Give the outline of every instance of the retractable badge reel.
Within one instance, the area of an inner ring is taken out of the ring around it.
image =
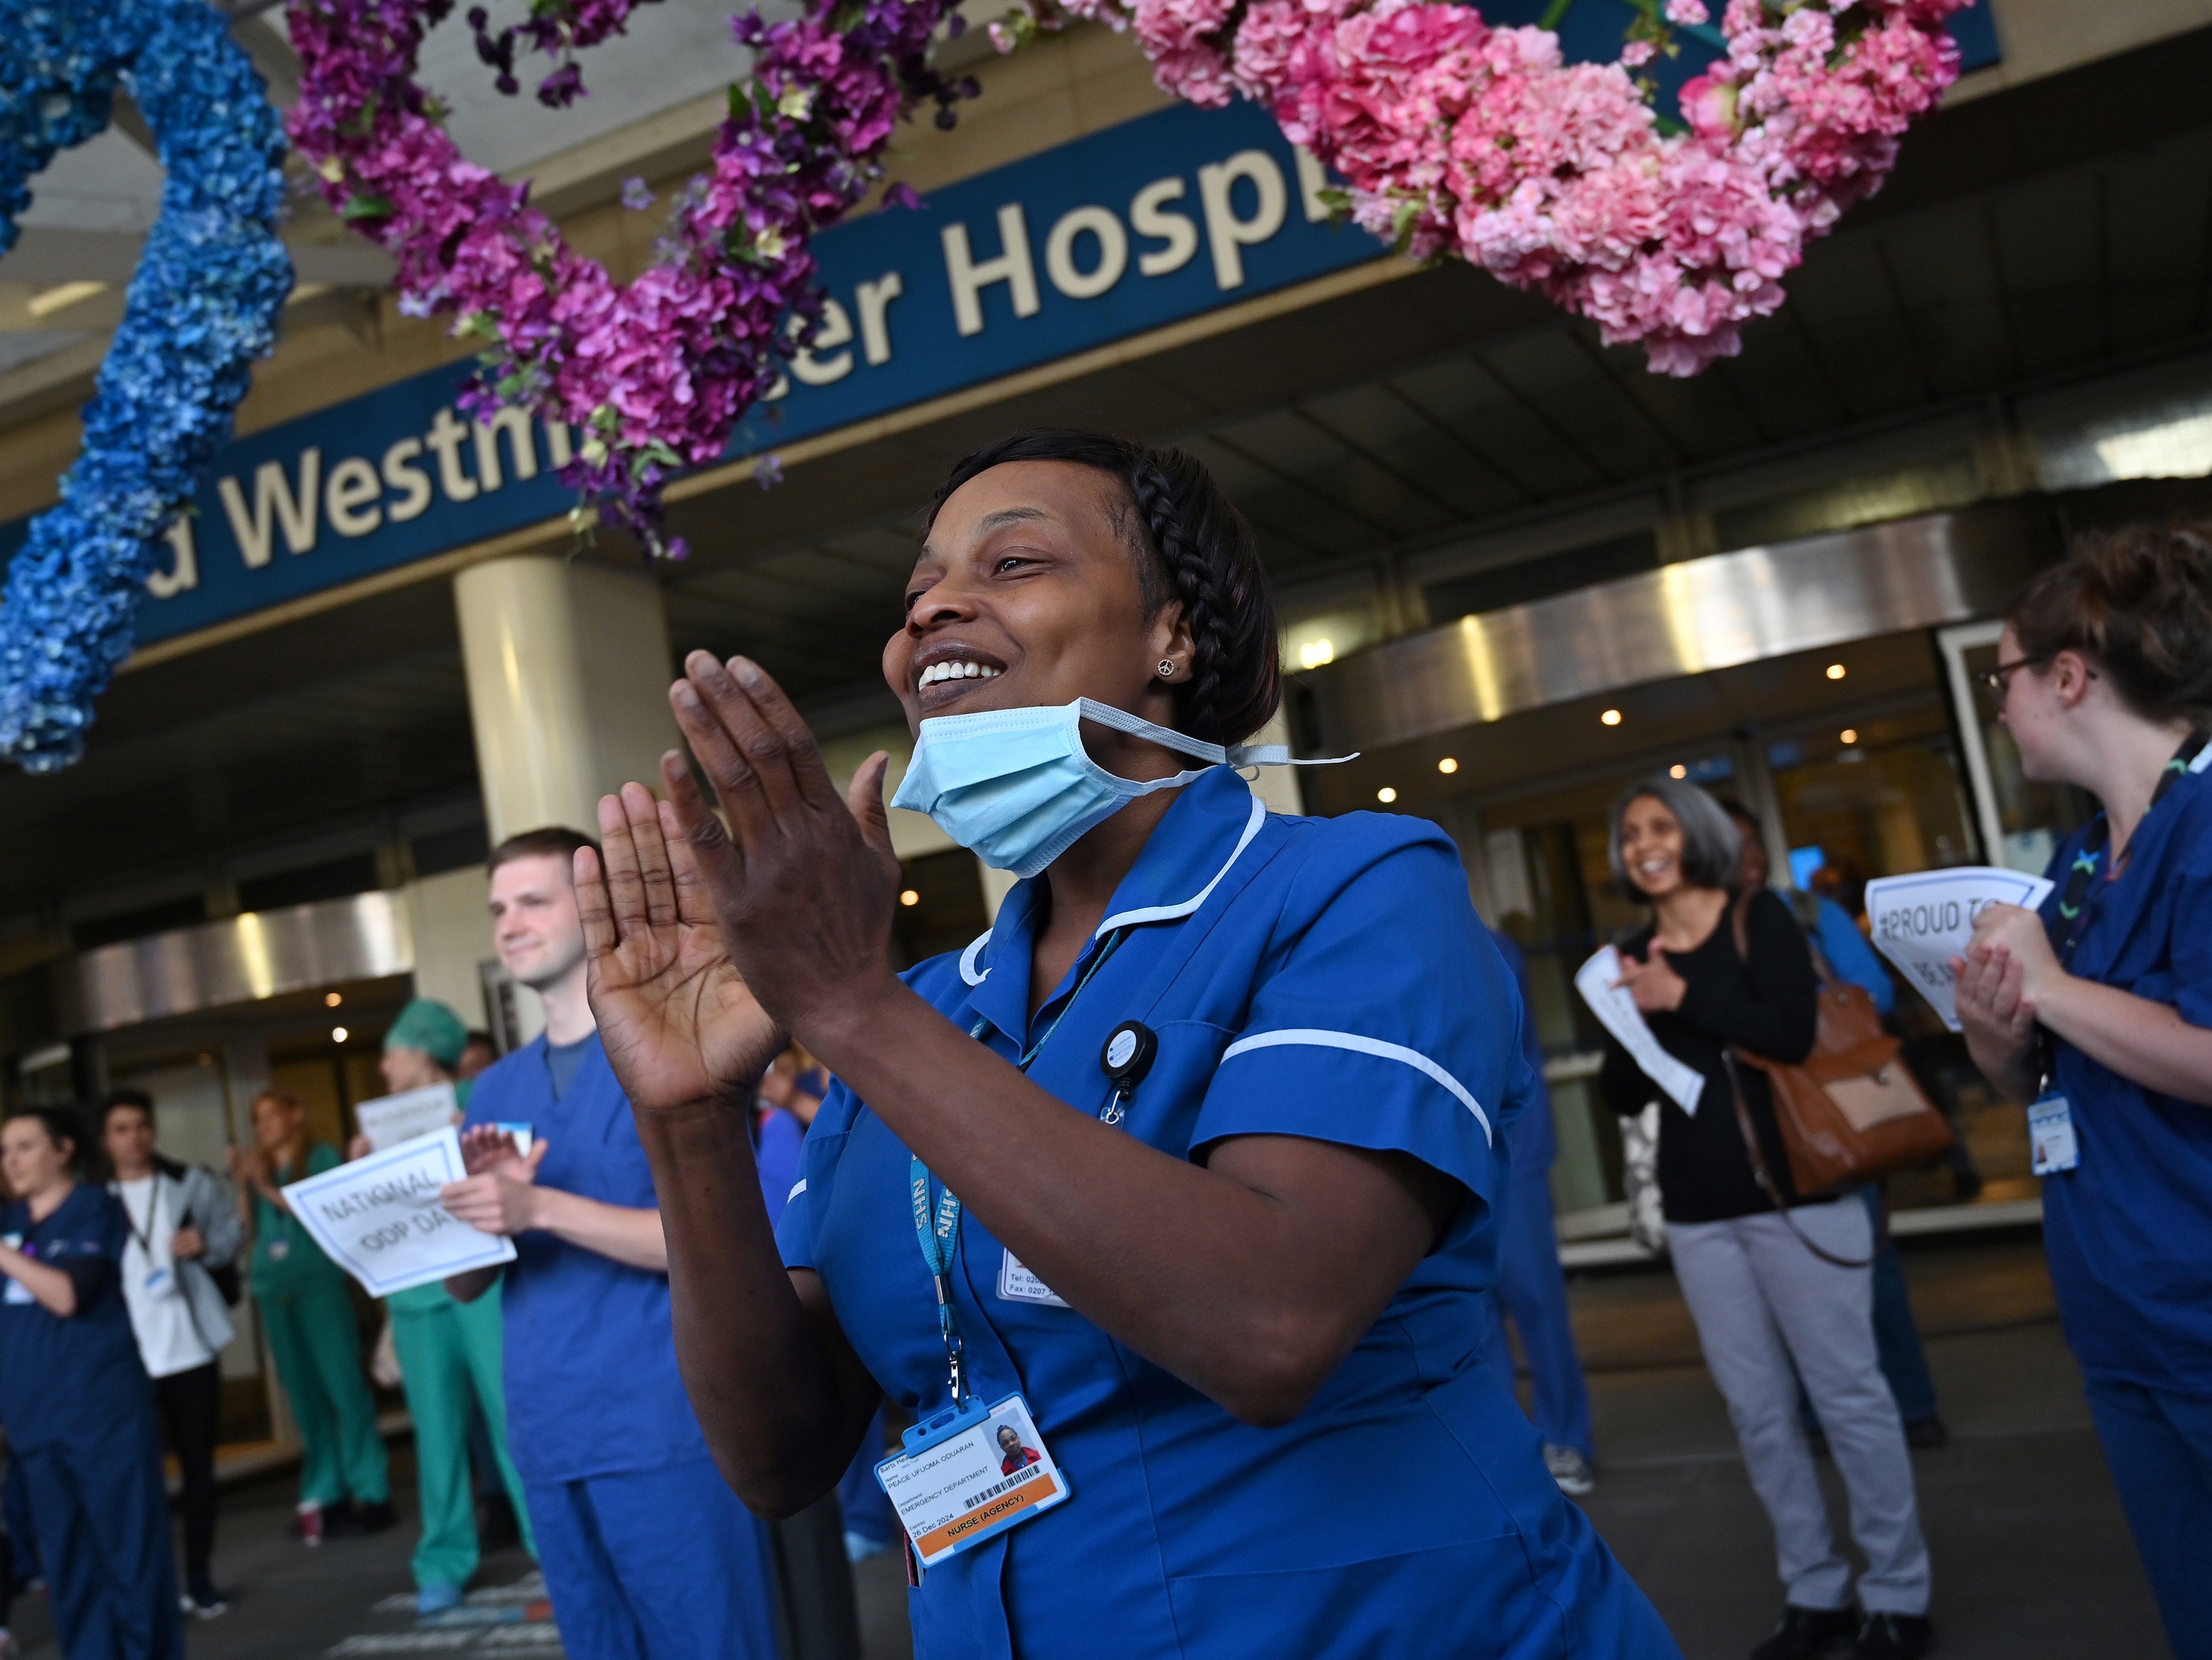
[[[1135,1091],[1149,1072],[1158,1054],[1158,1040],[1152,1030],[1134,1020],[1122,1023],[1110,1033],[1102,1050],[1101,1065],[1115,1087],[1108,1103],[1099,1114],[1101,1122],[1109,1125],[1121,1123]]]

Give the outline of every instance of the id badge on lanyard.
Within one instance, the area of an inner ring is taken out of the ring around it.
[[[2047,1092],[2027,1110],[2031,1142],[2033,1174],[2044,1177],[2075,1170],[2079,1165],[2079,1149],[2068,1099],[2063,1096]]]
[[[876,1465],[876,1476],[900,1518],[917,1567],[923,1570],[1064,1502],[1070,1495],[1067,1483],[1046,1448],[1023,1397],[1015,1393],[988,1407],[974,1397],[905,1431],[901,1450]]]
[[[878,1462],[874,1474],[901,1520],[908,1542],[910,1583],[919,1584],[921,1573],[944,1559],[1041,1514],[1070,1497],[1066,1482],[1046,1448],[1024,1399],[1014,1393],[987,1407],[969,1392],[951,1275],[959,1245],[962,1203],[948,1188],[932,1203],[930,1173],[917,1158],[910,1161],[910,1196],[918,1242],[934,1285],[953,1405],[904,1432],[901,1451]]]

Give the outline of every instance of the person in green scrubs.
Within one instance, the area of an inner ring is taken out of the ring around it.
[[[258,1150],[233,1149],[233,1165],[252,1245],[249,1278],[277,1371],[304,1447],[297,1534],[307,1546],[319,1545],[328,1529],[375,1533],[395,1524],[384,1450],[346,1280],[293,1214],[281,1191],[283,1185],[333,1168],[342,1162],[336,1148],[312,1141],[302,1106],[289,1096],[270,1090],[258,1098],[252,1107]]]
[[[472,1414],[482,1413],[501,1482],[512,1501],[526,1549],[537,1555],[524,1492],[508,1453],[503,1376],[501,1303],[497,1285],[474,1303],[462,1304],[434,1282],[387,1298],[394,1344],[415,1431],[422,1513],[422,1536],[412,1560],[420,1614],[435,1614],[459,1604],[479,1561],[479,1551],[468,1447]],[[468,1039],[467,1029],[452,1009],[434,1000],[417,999],[404,1006],[385,1037],[380,1070],[393,1092],[454,1084],[459,1106],[465,1107],[471,1084],[455,1076]]]

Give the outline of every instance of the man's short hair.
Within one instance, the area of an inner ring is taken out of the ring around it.
[[[528,857],[551,856],[562,860],[565,870],[577,848],[588,847],[598,852],[599,844],[592,838],[567,827],[553,826],[530,830],[507,837],[491,851],[488,861],[488,873],[514,860]]]
[[[104,1134],[113,1111],[120,1108],[130,1108],[143,1112],[150,1125],[155,1122],[155,1103],[149,1093],[139,1088],[124,1086],[110,1089],[101,1099],[97,1116],[100,1130]]]

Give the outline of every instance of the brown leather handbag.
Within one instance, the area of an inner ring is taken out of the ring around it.
[[[1800,1197],[1811,1197],[1863,1183],[1927,1162],[1948,1150],[1955,1138],[1948,1123],[1929,1099],[1901,1059],[1899,1042],[1882,1030],[1878,1012],[1866,989],[1836,977],[1816,950],[1815,959],[1822,971],[1817,1034],[1813,1050],[1802,1064],[1780,1063],[1735,1048],[1733,1059],[1765,1073],[1794,1185]],[[1739,1089],[1737,1110],[1755,1174],[1780,1207]],[[1731,906],[1733,934],[1739,957],[1749,966],[1746,893]]]

